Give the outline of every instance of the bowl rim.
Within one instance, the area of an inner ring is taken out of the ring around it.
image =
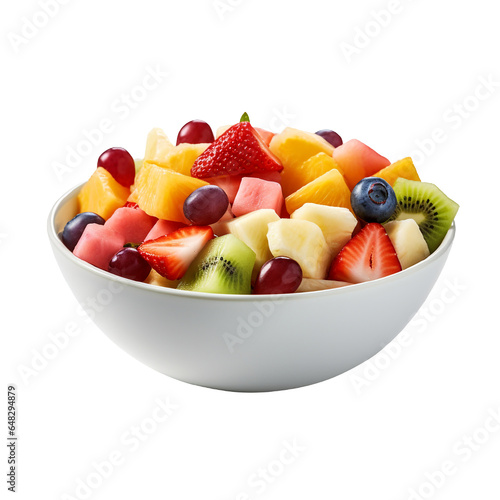
[[[385,277],[360,283],[329,289],[287,294],[264,294],[260,295],[244,294],[240,295],[232,294],[221,294],[181,290],[153,285],[124,278],[100,269],[78,258],[64,245],[57,232],[55,225],[55,218],[62,205],[76,195],[85,183],[85,181],[70,189],[57,200],[50,210],[47,221],[48,236],[54,250],[58,251],[66,258],[76,265],[101,277],[118,283],[151,292],[172,296],[210,300],[217,300],[245,302],[280,301],[306,300],[310,298],[315,298],[319,296],[335,296],[339,294],[353,293],[360,288],[376,287],[382,282],[397,281],[417,272],[440,258],[451,246],[454,240],[456,231],[456,225],[454,221],[440,245],[433,253],[423,260],[406,269]]]

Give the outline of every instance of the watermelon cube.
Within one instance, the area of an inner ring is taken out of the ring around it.
[[[105,225],[110,229],[115,231],[124,237],[126,243],[133,243],[135,244],[142,243],[155,224],[157,220],[155,217],[150,216],[139,208],[125,207],[116,210],[110,218],[106,221]]]
[[[224,176],[219,176],[206,179],[211,184],[216,185],[225,191],[231,204],[233,203],[236,195],[239,188],[242,177],[241,175],[228,175]]]
[[[280,216],[284,200],[281,185],[278,183],[257,178],[251,177],[244,177],[241,181],[240,187],[236,195],[232,208],[234,215],[238,217],[259,209],[273,209]]]
[[[146,236],[145,235],[144,241],[155,239],[159,237],[167,235],[172,232],[182,227],[186,226],[184,223],[159,219],[152,228]]]
[[[362,142],[356,139],[351,139],[333,150],[333,158],[339,165],[344,176],[347,186],[351,191],[358,182],[363,178],[373,176],[373,174],[386,167],[391,163],[388,159],[382,156]]]
[[[107,271],[109,262],[114,255],[121,249],[126,242],[125,237],[121,234],[105,225],[92,223],[87,225],[78,242],[74,249],[73,254],[77,257],[99,268]]]
[[[264,180],[276,182],[281,184],[281,173],[277,171],[264,171],[260,172],[257,172],[250,175],[250,177],[259,178]]]

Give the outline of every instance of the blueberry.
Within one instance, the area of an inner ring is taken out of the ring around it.
[[[396,209],[397,201],[394,191],[390,184],[382,178],[374,177],[366,177],[357,183],[353,189],[351,195],[351,205],[354,212],[358,218],[365,222],[376,222],[381,223],[389,219]]]
[[[62,233],[62,240],[65,246],[71,251],[73,251],[87,225],[91,223],[95,223],[103,225],[105,221],[102,217],[95,213],[91,212],[84,212],[77,215],[66,224]]]

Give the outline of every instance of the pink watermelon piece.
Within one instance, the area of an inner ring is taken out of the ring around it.
[[[179,229],[186,226],[184,223],[159,219],[145,237],[144,241],[155,239],[166,235]]]
[[[274,133],[267,130],[261,128],[255,127],[255,130],[258,132],[262,139],[265,144],[269,147],[269,145],[272,139],[275,135]]]
[[[276,182],[281,184],[281,173],[276,171],[264,171],[262,172],[257,172],[253,174],[250,175],[250,177],[259,178],[268,181]]]
[[[103,225],[92,223],[87,225],[78,242],[74,249],[73,254],[77,257],[99,268],[107,271],[110,260],[123,246],[126,242],[125,237],[121,234]]]
[[[155,224],[157,220],[155,217],[150,216],[139,208],[124,207],[116,210],[110,218],[106,221],[105,226],[115,231],[124,237],[126,243],[142,243]]]
[[[233,203],[241,182],[242,176],[240,175],[227,175],[225,176],[219,176],[205,179],[212,184],[217,185],[225,191],[231,204]]]
[[[273,209],[280,216],[284,199],[280,183],[274,182],[252,177],[244,177],[241,181],[240,187],[235,198],[232,208],[233,214],[237,217],[259,209]]]
[[[388,159],[382,156],[362,142],[356,139],[351,139],[333,150],[333,157],[338,163],[344,175],[347,185],[351,191],[357,183],[363,178],[371,176],[391,163]]]

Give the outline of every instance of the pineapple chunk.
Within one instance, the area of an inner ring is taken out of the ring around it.
[[[415,220],[410,218],[410,219],[392,221],[383,225],[393,245],[402,268],[405,269],[419,262],[429,256],[430,252],[427,244],[418,225]]]
[[[234,219],[226,223],[227,230],[243,242],[254,251],[256,255],[256,259],[253,271],[253,279],[255,279],[263,264],[273,257],[269,248],[267,237],[269,223],[277,221],[280,219],[274,210],[270,209],[260,209]]]
[[[117,182],[108,171],[102,167],[98,167],[84,186],[83,186],[78,195],[78,212],[95,212],[106,220],[113,214],[116,209],[124,206],[130,194],[130,190]]]
[[[297,172],[305,161],[319,153],[324,153],[331,157],[334,150],[333,146],[321,137],[315,134],[287,127],[280,133],[274,136],[271,141],[269,147],[272,153],[276,155],[283,165],[282,178],[282,186],[286,197],[294,191],[293,186],[297,184],[297,177],[301,177]]]
[[[191,176],[191,168],[196,160],[207,148],[211,144],[207,143],[196,144],[182,143],[176,146],[171,143],[161,128],[155,128],[150,131],[147,139],[146,150],[144,158],[144,162],[153,163],[159,166],[170,169],[187,176]]]
[[[176,288],[180,280],[170,280],[162,276],[156,271],[153,268],[150,273],[144,282],[153,285],[165,287],[170,288]]]
[[[323,205],[343,207],[347,208],[351,211],[350,196],[350,191],[342,175],[338,170],[334,169],[327,172],[311,182],[307,184],[294,193],[288,196],[285,201],[287,210],[290,214],[302,206],[307,203],[313,203]]]
[[[300,292],[305,292],[323,290],[343,287],[351,284],[350,283],[339,281],[320,279],[303,278],[299,288],[295,291]]]
[[[226,132],[232,125],[225,125],[218,127],[218,128],[216,132],[216,139],[218,138]]]
[[[207,148],[211,144],[207,143],[194,144],[182,143],[173,148],[164,158],[162,161],[156,164],[162,167],[170,169],[187,176],[191,176],[191,169],[195,161]]]
[[[312,181],[329,171],[335,169],[343,173],[338,164],[333,158],[325,153],[321,152],[311,157],[301,165],[295,168],[294,173],[290,172],[282,183],[283,192],[285,197],[288,196],[302,187]]]
[[[340,207],[333,207],[311,203],[307,203],[293,213],[290,218],[310,221],[318,225],[322,231],[328,246],[331,252],[332,257],[336,256],[344,245],[351,239],[352,233],[356,226],[358,221],[349,209]]]
[[[396,180],[400,177],[410,180],[420,181],[421,180],[419,176],[411,158],[407,157],[392,164],[376,172],[373,176],[382,178],[388,182],[392,187]]]
[[[209,184],[201,180],[184,175],[145,161],[135,182],[134,197],[140,208],[148,214],[157,218],[189,224],[183,212],[183,205],[185,200],[195,189]]]
[[[274,257],[281,256],[287,256],[297,261],[302,269],[303,277],[308,278],[324,279],[327,274],[328,268],[332,260],[330,252],[322,232],[318,225],[310,221],[295,219],[281,219],[277,221],[269,223],[267,237],[271,253]]]
[[[170,141],[164,132],[161,128],[154,128],[149,133],[147,138],[146,147],[144,158],[144,162],[154,163],[160,165],[170,151],[174,150],[174,145]]]

